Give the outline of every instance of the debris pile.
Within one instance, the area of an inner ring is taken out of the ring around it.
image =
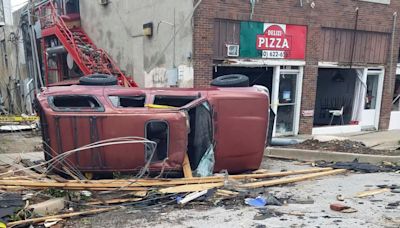
[[[352,153],[363,154],[377,154],[393,156],[400,155],[400,150],[378,150],[367,147],[364,143],[356,141],[348,140],[349,139],[344,140],[340,140],[320,141],[316,139],[309,139],[301,143],[293,145],[288,145],[287,147],[299,149],[312,150],[318,150],[338,152]]]
[[[321,167],[329,167],[339,169],[345,169],[365,173],[387,172],[399,172],[400,170],[400,164],[397,164],[388,162],[384,162],[380,165],[375,165],[368,163],[363,162],[359,162],[357,158],[351,162],[335,162],[317,161],[313,164],[316,166]]]
[[[181,207],[194,201],[200,201],[211,206],[236,201],[245,202],[250,205],[259,205],[264,204],[279,205],[280,201],[272,196],[253,198],[252,189],[262,189],[266,187],[298,182],[330,175],[345,173],[346,169],[318,168],[278,172],[270,172],[263,170],[247,174],[234,175],[222,174],[206,177],[166,178],[131,178],[119,179],[83,180],[78,178],[72,179],[66,179],[60,176],[34,172],[30,169],[16,169],[9,166],[0,168],[0,221],[7,223],[7,227],[32,224],[43,224],[47,228],[68,218],[94,214],[125,208],[132,208],[136,209],[169,205]],[[13,198],[12,203],[6,204],[9,200]]]

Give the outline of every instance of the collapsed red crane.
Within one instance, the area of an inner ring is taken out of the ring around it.
[[[50,67],[48,63],[47,54],[46,50],[50,47],[50,42],[45,40],[55,36],[64,47],[84,75],[89,75],[97,73],[113,75],[117,77],[119,85],[127,87],[137,87],[137,85],[133,79],[125,75],[114,62],[108,54],[102,49],[97,47],[83,30],[80,26],[76,26],[77,23],[72,22],[80,20],[79,14],[61,16],[57,14],[57,10],[53,2],[49,1],[50,2],[39,8],[39,15],[42,15],[43,11],[46,15],[41,17],[42,35],[41,41],[43,56],[43,62],[45,69],[45,77],[46,85],[49,86],[49,72],[54,71],[58,72],[59,80],[62,84],[62,71],[59,65],[61,60],[57,58],[57,67],[55,68]],[[69,81],[72,84],[78,80],[73,80],[73,82]]]

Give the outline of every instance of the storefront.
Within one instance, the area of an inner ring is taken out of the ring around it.
[[[314,124],[312,135],[325,134],[332,134],[358,132],[362,130],[375,130],[379,129],[379,124],[384,78],[384,67],[365,68],[359,67],[346,67],[333,64],[319,63],[317,90],[315,105]]]
[[[216,47],[224,47],[225,53],[219,53],[223,58],[219,61],[214,61],[213,77],[230,74],[242,74],[248,76],[251,85],[262,85],[266,87],[270,90],[271,100],[271,108],[276,114],[275,124],[273,136],[297,135],[299,131],[299,121],[303,78],[303,74],[305,63],[305,49],[307,28],[305,26],[278,24],[255,22],[243,22],[219,21],[217,25],[217,31],[220,37],[216,39],[218,43]],[[227,31],[233,31],[232,34],[225,35]],[[231,41],[228,37],[234,37]],[[221,32],[222,28],[225,32]]]

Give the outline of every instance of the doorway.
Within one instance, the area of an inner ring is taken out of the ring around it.
[[[229,74],[242,74],[249,77],[250,86],[257,85],[261,85],[267,87],[270,92],[271,109],[276,114],[275,116],[273,136],[281,136],[296,135],[298,134],[298,130],[300,115],[301,89],[302,85],[303,67],[297,66],[281,66],[265,67],[263,66],[257,67],[220,66],[215,68],[213,76],[214,78]]]
[[[241,74],[246,76],[249,78],[249,82],[250,86],[256,85],[260,85],[264,86],[268,88],[270,92],[272,91],[273,71],[273,67],[237,67],[225,66],[223,67],[217,67],[213,74],[213,78],[214,78],[225,75],[232,74]]]
[[[383,85],[383,70],[376,69],[378,70],[367,70],[363,80],[365,84],[364,93],[365,94],[360,124],[362,129],[369,130],[377,130],[379,126],[379,122],[381,102]]]
[[[282,72],[279,75],[279,82],[276,83],[279,84],[278,97],[277,107],[275,111],[276,115],[275,133],[278,135],[293,135],[295,131],[294,125],[295,121],[296,109],[296,103],[297,93],[296,95],[298,77],[298,73],[294,72],[293,73],[287,72],[288,73]]]

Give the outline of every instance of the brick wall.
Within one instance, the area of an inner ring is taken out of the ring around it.
[[[391,6],[352,0],[321,0],[315,1],[315,7],[311,8],[309,1],[303,1],[302,7],[299,0],[261,0],[256,3],[252,21],[304,25],[308,26],[306,53],[306,65],[304,71],[303,92],[301,106],[301,110],[314,110],[317,79],[318,63],[321,59],[321,50],[322,46],[321,35],[321,27],[328,27],[354,29],[357,6],[359,10],[358,30],[391,33],[392,29],[394,11],[400,11],[400,1],[391,1]],[[194,83],[196,87],[207,87],[212,79],[213,62],[214,22],[216,18],[222,19],[248,21],[250,20],[250,4],[248,0],[203,0],[194,15],[193,54],[195,78]],[[387,129],[389,122],[394,83],[394,78],[400,41],[399,37],[400,21],[398,18],[393,53],[393,67],[390,72],[390,59],[385,64],[385,75],[383,99],[380,124],[380,129]],[[313,117],[300,117],[300,133],[311,133]],[[368,62],[363,64],[368,67]],[[387,53],[389,59],[389,49]]]

